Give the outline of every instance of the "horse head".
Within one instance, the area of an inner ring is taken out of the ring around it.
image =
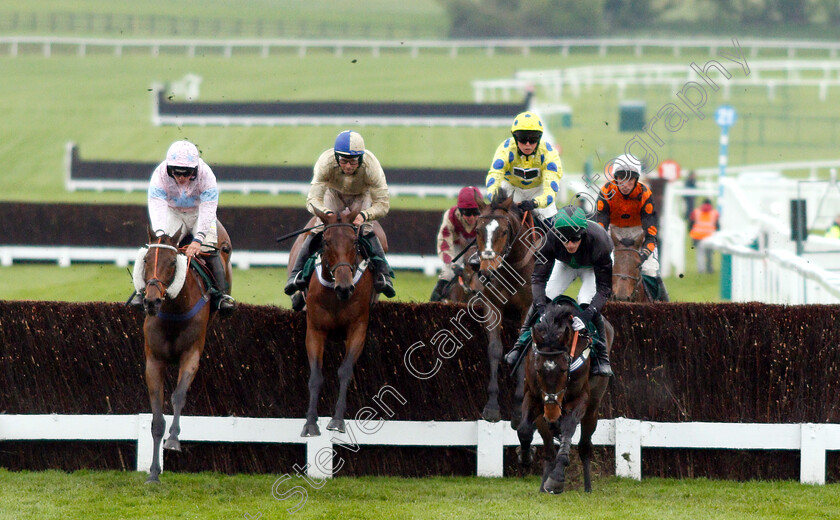
[[[556,423],[562,414],[562,405],[568,383],[571,360],[571,345],[574,340],[574,331],[571,325],[575,310],[568,304],[550,305],[537,325],[533,329],[533,346],[526,369],[526,377],[530,377],[542,395],[544,418],[550,424]]]
[[[488,277],[501,266],[502,262],[512,249],[521,227],[520,221],[521,213],[513,203],[513,198],[503,191],[499,190],[488,205],[481,201],[479,205],[480,213],[476,231],[477,248],[479,253],[480,263],[479,271],[483,276]]]
[[[355,289],[354,278],[359,264],[358,245],[358,229],[352,224],[359,212],[352,212],[343,216],[335,213],[325,214],[315,208],[315,213],[325,225],[322,238],[323,250],[321,255],[322,271],[328,279],[334,280],[336,297],[341,301],[346,301],[350,299]]]
[[[644,239],[645,234],[641,228],[619,228],[611,226],[610,233],[614,246],[614,261],[611,299],[618,301],[643,301],[645,295],[642,283],[640,267],[642,263],[640,252]]]
[[[172,237],[165,235],[158,237],[152,237],[150,233],[146,252],[143,258],[144,263],[143,272],[144,294],[144,302],[146,313],[151,316],[157,315],[166,296],[173,299],[178,295],[183,284],[183,279],[186,273],[179,272],[178,265],[178,236]]]

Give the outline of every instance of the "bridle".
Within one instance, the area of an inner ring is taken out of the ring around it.
[[[537,356],[551,358],[563,355],[566,362],[566,367],[560,371],[567,373],[569,372],[569,366],[571,361],[570,354],[564,350],[553,350],[547,351],[537,349],[535,345],[533,349],[535,369],[537,368]],[[544,405],[555,404],[561,403],[566,391],[565,385],[558,393],[550,393],[540,389],[543,397],[543,401]],[[556,363],[551,359],[544,361],[544,365],[550,363],[556,365]],[[567,378],[567,386],[568,384],[568,376]]]
[[[146,289],[151,285],[157,287],[161,294],[165,296],[168,288],[174,281],[176,275],[175,272],[167,283],[158,278],[158,269],[159,251],[155,252],[153,271],[153,277],[147,280],[146,281]],[[148,249],[163,249],[172,250],[178,253],[179,249],[176,247],[159,242],[155,244],[147,244]]]
[[[507,222],[509,230],[513,230],[514,226],[513,221],[508,217],[504,215],[489,215],[479,215],[478,219],[490,219],[503,220]],[[501,253],[497,253],[494,251],[495,255],[501,256],[502,258],[506,258],[512,248],[512,241],[513,233],[509,233],[506,239],[505,246]],[[480,256],[483,251],[479,251]],[[517,232],[518,235],[518,229]],[[492,249],[492,243],[491,246]]]
[[[353,264],[346,262],[340,262],[333,266],[329,266],[325,258],[322,258],[322,266],[326,267],[331,279],[335,280],[334,272],[341,267],[346,267],[350,269],[351,278],[355,274],[359,266],[359,262],[357,261]],[[350,227],[356,232],[356,236],[354,239],[354,247],[356,251],[355,259],[358,259],[359,255],[358,244],[358,234],[360,233],[361,229],[350,223],[342,223],[337,223],[324,225],[323,232],[331,228],[342,227]]]

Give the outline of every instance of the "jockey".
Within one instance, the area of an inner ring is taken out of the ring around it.
[[[341,213],[346,210],[359,212],[353,223],[356,227],[362,227],[362,234],[370,243],[371,262],[374,278],[374,290],[390,298],[394,297],[395,293],[383,247],[373,231],[372,221],[382,218],[388,213],[390,206],[388,189],[384,172],[376,156],[366,149],[362,136],[354,131],[346,130],[338,134],[333,147],[323,152],[314,166],[314,174],[307,200],[307,210],[314,214],[314,209],[327,213]],[[308,283],[301,274],[306,261],[314,252],[311,247],[314,234],[309,234],[305,240],[288,277],[284,291],[288,296],[306,288]]]
[[[594,220],[608,231],[611,225],[621,228],[642,227],[646,236],[640,254],[642,263],[640,269],[647,286],[654,289],[659,294],[653,299],[663,301],[669,301],[668,294],[659,273],[658,251],[657,246],[658,221],[651,190],[639,180],[642,169],[641,163],[634,155],[624,154],[614,160],[612,166],[612,180],[608,182],[600,189]]]
[[[441,300],[443,288],[456,276],[453,269],[452,259],[459,255],[472,241],[476,236],[476,225],[478,220],[479,208],[476,199],[482,197],[477,187],[467,186],[460,190],[457,201],[457,205],[445,211],[437,238],[438,255],[443,263],[443,268],[429,301],[436,302]],[[457,265],[464,266],[464,257],[458,259]]]
[[[193,143],[184,140],[174,142],[168,149],[165,160],[157,166],[152,175],[148,193],[148,206],[151,228],[155,236],[173,236],[180,230],[193,236],[192,242],[186,247],[185,254],[189,259],[204,251],[217,286],[209,289],[218,309],[224,314],[232,312],[237,304],[229,294],[231,290],[226,281],[224,262],[217,248],[217,219],[216,214],[219,195],[215,177],[211,169],[199,156],[198,150]],[[129,304],[143,308],[143,295],[137,293]]]
[[[551,144],[542,140],[544,127],[539,117],[533,112],[522,112],[515,117],[511,127],[512,138],[508,138],[498,146],[486,178],[487,198],[491,200],[499,189],[503,189],[508,193],[513,193],[513,201],[524,211],[531,210],[536,224],[544,228],[542,220],[551,219],[557,212],[555,202],[559,188],[559,182],[563,175],[562,167],[558,152]]]
[[[543,313],[547,302],[563,293],[576,278],[581,278],[582,283],[578,296],[578,304],[589,303],[576,324],[576,331],[584,328],[584,322],[590,321],[596,326],[600,339],[592,344],[591,371],[593,375],[611,376],[612,372],[607,350],[603,318],[600,313],[612,291],[613,244],[604,229],[594,222],[588,221],[583,209],[567,206],[560,210],[558,215],[554,220],[552,232],[547,233],[545,241],[539,253],[535,255],[535,265],[531,280],[533,303],[520,330],[520,337],[504,360],[511,365],[515,364],[529,340],[528,334],[524,335]]]

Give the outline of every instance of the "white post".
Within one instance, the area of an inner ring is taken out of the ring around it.
[[[491,423],[480,419],[477,423],[477,476],[482,477],[502,477],[504,470],[504,436],[507,423],[502,421]]]
[[[826,480],[826,442],[824,425],[810,423],[800,424],[801,430],[801,446],[800,479],[801,483],[808,484],[824,485]]]
[[[154,452],[154,444],[151,432],[152,414],[138,414],[137,445],[137,471],[149,472],[153,460]],[[163,451],[161,442],[159,457],[161,469],[163,471]]]
[[[641,421],[620,417],[615,419],[615,442],[616,476],[630,478],[637,480],[641,480]]]
[[[318,418],[318,425],[322,435],[315,437],[306,438],[307,467],[306,468],[307,476],[318,479],[329,478],[333,478],[333,444],[330,432],[326,431],[326,426],[331,418]]]

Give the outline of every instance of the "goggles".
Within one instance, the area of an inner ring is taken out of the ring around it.
[[[480,214],[480,210],[477,208],[459,208],[461,214],[466,217],[473,216],[477,216]]]
[[[563,227],[556,230],[561,237],[566,241],[571,242],[579,242],[582,238],[584,230],[583,229],[567,228]]]
[[[339,155],[338,160],[339,164],[358,164],[359,162],[359,158],[360,157],[356,156]]]
[[[193,167],[173,166],[167,165],[167,173],[175,177],[191,177],[197,174],[197,168]]]
[[[527,132],[522,131],[514,133],[515,140],[519,143],[531,144],[535,144],[539,142],[541,138],[542,134],[539,132]]]

